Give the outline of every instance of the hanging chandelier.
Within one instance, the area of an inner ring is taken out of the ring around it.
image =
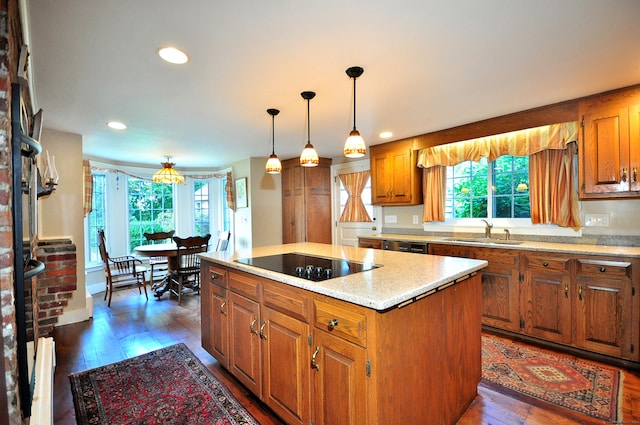
[[[346,141],[344,147],[344,156],[350,158],[358,158],[364,156],[366,152],[366,144],[356,128],[356,80],[364,71],[362,67],[353,66],[347,69],[346,74],[353,79],[353,128]]]
[[[152,178],[152,182],[157,183],[170,184],[177,183],[184,184],[184,177],[177,171],[172,167],[176,164],[170,162],[170,158],[171,157],[167,156],[167,161],[162,164],[163,168],[155,173]]]
[[[318,166],[319,162],[319,158],[317,153],[310,141],[310,107],[309,109],[310,100],[315,97],[316,93],[311,91],[306,91],[301,93],[303,99],[307,100],[307,114],[308,140],[306,144],[300,157],[300,165],[304,167],[313,167]]]
[[[266,173],[271,174],[278,174],[282,171],[282,166],[280,161],[275,153],[274,142],[275,139],[274,134],[274,122],[275,116],[279,114],[280,111],[277,109],[267,109],[267,114],[271,115],[272,121],[272,153],[269,158],[266,164]]]

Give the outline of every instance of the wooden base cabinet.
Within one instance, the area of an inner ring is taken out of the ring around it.
[[[207,268],[203,267],[201,274],[201,309],[202,345],[205,350],[212,354],[222,364],[228,367],[229,361],[229,337],[227,316],[228,306],[227,283],[227,270],[209,264]]]
[[[572,343],[572,306],[574,302],[571,271],[572,260],[569,256],[529,253],[521,255],[523,276],[522,283],[523,301],[523,318],[524,332],[530,335],[547,340],[562,343]]]
[[[394,307],[386,311],[377,311],[232,269],[227,269],[227,316],[218,311],[222,303],[211,303],[211,288],[201,290],[210,297],[203,301],[203,347],[288,424],[345,425],[381,425],[407,423],[455,424],[475,398],[481,373],[480,274],[475,275],[400,308]],[[227,357],[224,349],[214,349],[210,341],[220,339],[221,328],[210,323],[224,316],[229,332]],[[203,278],[213,270],[224,269],[202,260]]]
[[[576,263],[576,343],[579,347],[615,357],[636,361],[640,361],[639,338],[640,317],[637,290],[637,275],[634,282],[634,273],[638,273],[639,261],[621,261],[615,258],[597,257],[578,257]]]
[[[430,253],[435,254],[488,260],[489,264],[482,272],[482,323],[495,329],[509,331],[619,359],[640,362],[640,260],[603,256],[581,256],[574,254],[539,252],[438,244],[429,244]]]

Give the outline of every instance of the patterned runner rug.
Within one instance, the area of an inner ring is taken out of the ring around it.
[[[497,386],[527,397],[535,401],[542,401],[612,423],[621,420],[618,408],[618,402],[621,398],[623,374],[620,370],[569,356],[547,351],[490,335],[482,335],[482,344],[483,382],[492,386]]]
[[[184,344],[180,343],[116,363],[69,375],[75,405],[77,421],[79,425],[110,424],[204,424],[235,425],[239,424],[260,425]]]

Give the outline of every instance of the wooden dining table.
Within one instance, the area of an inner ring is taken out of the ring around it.
[[[137,255],[145,257],[167,257],[168,263],[168,268],[167,275],[160,282],[152,285],[152,290],[155,290],[155,297],[160,297],[169,290],[170,284],[170,276],[171,270],[177,269],[177,245],[174,243],[165,243],[163,244],[153,244],[141,245],[133,249]]]

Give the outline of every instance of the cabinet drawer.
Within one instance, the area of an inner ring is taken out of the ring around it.
[[[495,264],[499,264],[517,268],[519,265],[519,251],[504,249],[489,248],[479,247],[472,250],[472,258],[489,261],[489,265]]]
[[[471,258],[471,250],[469,247],[443,244],[429,244],[429,253],[433,255],[451,256],[456,257]]]
[[[631,278],[632,272],[632,262],[616,261],[611,261],[600,259],[595,259],[577,258],[577,274],[590,274],[611,277],[624,277]]]
[[[349,309],[345,305],[344,307],[333,301],[327,300],[314,300],[315,312],[315,326],[334,335],[363,346],[366,346],[366,317],[363,313]]]
[[[523,256],[525,267],[538,270],[548,270],[556,272],[564,272],[569,273],[571,270],[571,265],[572,261],[571,257],[558,256],[546,254],[527,254]]]
[[[245,296],[250,299],[258,301],[259,299],[260,280],[253,276],[242,272],[230,271],[228,279],[229,281],[229,289],[232,291]]]
[[[296,318],[306,323],[309,323],[310,317],[310,301],[305,292],[294,287],[290,287],[283,283],[274,282],[266,280],[263,286],[263,304],[266,306]]]
[[[225,269],[211,265],[209,265],[208,269],[208,276],[205,276],[204,280],[217,285],[221,286],[225,288],[227,287],[227,272]]]
[[[380,239],[372,239],[360,238],[359,241],[359,247],[365,248],[382,249],[382,245],[383,241]]]

